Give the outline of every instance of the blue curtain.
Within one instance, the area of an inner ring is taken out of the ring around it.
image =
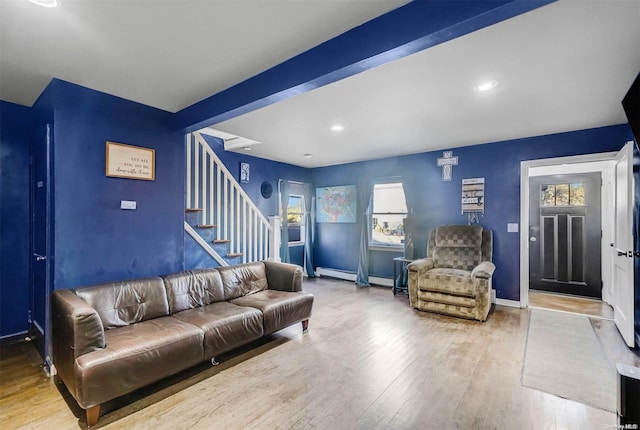
[[[313,190],[311,184],[304,184],[304,200],[305,208],[304,212],[305,234],[305,240],[304,249],[306,270],[308,277],[312,278],[316,276],[314,269],[313,255],[315,232],[315,200]]]
[[[419,188],[415,183],[415,179],[410,176],[403,176],[401,179],[403,187],[407,209],[407,218],[415,219],[417,212],[416,208],[420,201],[420,192]],[[414,250],[416,245],[414,242],[412,232],[408,231],[404,231],[405,242],[404,253],[404,257],[408,259],[414,259]],[[395,281],[399,285],[406,285],[408,282],[408,274],[406,264],[402,264],[402,268],[398,277]],[[415,225],[415,221],[414,223],[406,223],[404,224]]]
[[[289,182],[283,179],[280,183],[280,196],[282,212],[281,231],[282,229],[281,237],[280,258],[282,262],[289,263],[290,261],[290,256],[288,242],[289,242],[288,233],[288,225],[287,216],[289,196]]]
[[[361,220],[361,237],[359,251],[358,266],[356,280],[356,285],[361,286],[370,286],[368,279],[369,277],[369,237],[371,230],[370,224],[372,211],[372,204],[371,200],[373,188],[373,183],[369,180],[361,180],[358,186],[358,205],[359,217]]]

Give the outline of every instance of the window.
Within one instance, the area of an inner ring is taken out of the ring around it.
[[[404,243],[403,221],[407,214],[406,200],[402,183],[381,183],[374,185],[373,194],[372,231],[370,244],[374,246],[402,247]]]
[[[557,184],[541,185],[541,206],[545,207],[554,206],[585,206],[585,183],[576,183],[568,184],[564,184]]]
[[[295,195],[290,195],[288,202],[287,217],[288,227],[289,243],[304,242],[304,222],[303,218],[304,210],[304,200],[303,196]]]

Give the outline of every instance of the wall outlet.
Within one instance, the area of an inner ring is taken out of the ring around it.
[[[519,224],[517,223],[508,223],[507,226],[507,231],[511,233],[517,233],[519,230]]]
[[[135,201],[131,201],[121,200],[121,204],[120,208],[123,210],[135,210],[137,207],[137,202]]]

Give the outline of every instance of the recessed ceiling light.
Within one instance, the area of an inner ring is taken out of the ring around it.
[[[58,6],[59,2],[58,0],[28,0],[31,2],[37,5],[50,8],[54,8],[54,7]]]
[[[338,124],[334,125],[331,128],[332,131],[337,131],[335,132],[343,131],[345,128],[345,126]]]
[[[487,80],[489,81],[484,81],[480,82],[475,85],[474,84],[473,90],[477,92],[484,92],[489,91],[496,87],[498,85],[498,81],[494,80]]]
[[[304,157],[307,158],[311,158],[314,156],[312,155],[313,154],[308,153],[304,154]]]

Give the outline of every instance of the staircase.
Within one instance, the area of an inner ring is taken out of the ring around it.
[[[195,132],[187,135],[186,203],[185,216],[185,244],[189,240],[191,262],[187,261],[187,269],[210,264],[212,258],[220,266],[264,260],[274,256],[269,256],[269,246],[273,239],[273,230],[269,222],[250,199],[240,185],[199,133]],[[201,254],[196,256],[195,248]]]

